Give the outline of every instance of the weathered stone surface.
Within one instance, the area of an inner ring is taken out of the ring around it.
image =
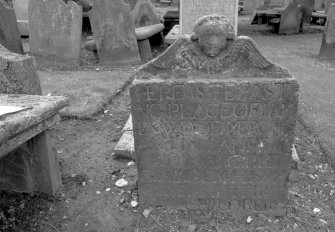
[[[129,6],[121,0],[110,1],[108,0],[99,0],[95,1],[92,9],[89,13],[90,20],[94,36],[96,42],[99,59],[101,64],[118,65],[126,65],[140,63],[140,59],[135,32],[135,26],[131,14]]]
[[[29,0],[13,0],[13,6],[15,13],[17,21],[19,32],[21,36],[29,36],[29,27],[28,12],[28,8]]]
[[[30,53],[36,55],[37,62],[45,62],[59,66],[75,66],[79,64],[82,30],[82,7],[70,0],[67,4],[62,0],[30,0],[29,5],[29,31]]]
[[[160,24],[156,24],[140,27],[135,29],[135,33],[136,33],[137,40],[142,40],[147,39],[158,33],[160,33],[164,28],[164,24],[158,23]]]
[[[133,10],[136,4],[137,0],[123,0],[125,3],[129,5],[131,10]]]
[[[171,44],[175,42],[180,36],[180,30],[179,25],[175,25],[169,32],[165,37],[165,41],[167,44]]]
[[[23,48],[17,24],[15,13],[13,7],[5,1],[4,0],[0,0],[0,44],[2,45],[11,51],[19,54],[23,54]]]
[[[115,155],[120,156],[126,157],[131,159],[135,159],[134,144],[133,131],[125,131],[122,135],[114,149],[114,151]]]
[[[0,105],[23,106],[28,109],[13,114],[2,116],[0,122],[0,189],[5,190],[25,192],[40,191],[49,194],[54,195],[57,189],[61,184],[61,180],[58,162],[56,153],[52,146],[48,129],[61,120],[57,112],[68,104],[68,100],[63,97],[51,97],[28,95],[0,95]]]
[[[327,14],[328,16],[330,6],[335,3],[335,0],[326,0],[325,7],[325,14]]]
[[[335,59],[335,4],[333,4],[329,7],[327,19],[321,45],[319,56],[325,58],[331,59]]]
[[[291,2],[287,7],[281,14],[279,32],[281,34],[291,34],[298,33],[299,31],[302,17],[302,13],[295,2]]]
[[[135,23],[135,27],[140,27],[147,26],[155,24],[159,24],[162,22],[161,21],[154,11],[154,7],[151,1],[152,0],[137,0],[136,4],[133,10],[132,11],[132,16]]]
[[[208,1],[198,0],[185,0],[180,2],[180,29],[181,35],[189,34],[190,36],[192,33],[192,27],[196,20],[202,16],[212,14],[219,14],[226,15],[230,20],[234,28],[235,35],[237,34],[238,12],[238,0],[212,0]]]
[[[5,48],[0,45],[0,94],[22,94],[41,95],[42,93],[40,82],[38,75],[36,71],[36,64],[34,58],[35,57],[25,56],[13,53],[9,51]]]
[[[208,209],[218,208],[229,211],[260,212],[276,215],[285,215],[288,190],[288,179],[291,168],[291,150],[294,137],[298,100],[298,84],[288,71],[266,59],[260,52],[251,38],[242,36],[226,39],[232,28],[222,16],[209,16],[199,19],[195,27],[195,36],[191,38],[180,38],[162,55],[143,66],[138,72],[130,89],[136,159],[139,175],[138,186],[140,204],[146,204]]]
[[[314,9],[315,11],[319,11],[323,9],[323,6],[325,2],[325,0],[315,0]]]

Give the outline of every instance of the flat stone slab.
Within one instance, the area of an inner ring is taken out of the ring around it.
[[[175,42],[180,36],[180,29],[179,25],[175,25],[169,32],[166,36],[165,38],[165,42],[168,44],[171,44]]]
[[[36,135],[55,124],[59,120],[55,119],[48,120],[48,118],[57,115],[59,110],[68,105],[68,99],[64,97],[54,97],[31,95],[12,95],[0,95],[0,105],[9,106],[18,106],[26,108],[26,110],[11,114],[2,116],[0,116],[0,158],[4,156],[9,152]],[[33,127],[44,121],[45,121],[44,125],[39,128],[35,128]],[[17,137],[20,133],[22,137]],[[25,132],[29,130],[29,134]]]
[[[118,156],[122,156],[136,160],[135,159],[137,158],[135,156],[134,143],[133,131],[124,131],[124,132],[121,137],[114,149],[114,153]]]

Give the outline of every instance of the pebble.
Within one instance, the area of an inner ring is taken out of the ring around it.
[[[106,188],[105,191],[108,192],[112,189],[110,188]]]
[[[327,221],[323,219],[320,219],[318,220],[324,224],[328,224],[328,222]]]
[[[313,213],[318,214],[316,213],[320,213],[322,211],[318,208],[314,208],[313,211]]]
[[[118,187],[124,187],[128,185],[128,181],[122,178],[123,179],[119,179],[119,180],[115,182],[115,185]]]
[[[148,218],[150,214],[153,209],[152,207],[145,209],[143,212],[144,217],[147,218]]]
[[[105,114],[108,113],[109,110],[105,110],[104,112]]]
[[[135,162],[133,161],[131,161],[126,164],[129,166],[134,166],[135,164]]]
[[[252,216],[248,216],[247,221],[247,223],[250,223],[253,219],[250,217]]]
[[[138,206],[138,202],[133,200],[132,202],[131,200],[131,206],[134,208]]]
[[[317,178],[312,174],[308,174],[308,175],[311,179],[315,180]]]
[[[85,186],[86,184],[86,182],[82,182],[82,186]]]
[[[96,191],[96,195],[97,193],[98,195],[102,193],[100,191]]]

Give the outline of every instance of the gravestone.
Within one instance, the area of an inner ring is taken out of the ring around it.
[[[314,9],[315,11],[319,11],[322,10],[325,2],[325,0],[315,0]]]
[[[90,21],[96,43],[99,59],[101,64],[118,65],[127,65],[140,63],[140,59],[139,54],[135,32],[135,25],[131,17],[130,7],[121,0],[110,1],[108,0],[96,0],[93,5],[92,9],[89,13]]]
[[[0,44],[7,48],[8,49],[12,52],[20,54],[23,54],[23,48],[17,24],[15,13],[13,7],[3,0],[0,0]]]
[[[192,35],[192,27],[195,21],[202,16],[212,14],[219,14],[226,15],[231,21],[234,28],[234,33],[237,34],[238,14],[238,0],[212,0],[208,1],[198,0],[185,0],[180,2],[180,35],[184,35],[187,34]]]
[[[135,23],[135,28],[140,27],[152,25],[161,23],[161,21],[154,11],[154,7],[151,1],[152,0],[137,0],[136,4],[132,12],[133,19]]]
[[[319,56],[323,58],[326,58],[335,60],[335,4],[331,4],[333,5],[329,6],[328,14],[324,32],[323,35]]]
[[[34,58],[29,56],[25,56],[18,54],[13,53],[8,50],[0,45],[0,94],[20,94],[41,95],[42,93],[39,79],[38,75],[36,71],[36,64]]]
[[[29,27],[28,12],[28,8],[29,0],[13,0],[13,6],[15,13],[17,21],[19,31],[21,36],[29,36]]]
[[[82,34],[82,7],[70,0],[67,4],[62,0],[30,0],[29,5],[29,31],[30,53],[35,55],[38,63],[42,62],[45,63],[57,66],[77,66],[79,62]]]
[[[302,22],[310,24],[312,17],[312,13],[314,9],[314,4],[315,4],[314,0],[305,0],[301,5],[299,8],[302,13]]]
[[[186,207],[193,209],[213,209],[217,208],[228,211],[259,212],[275,215],[285,215],[288,191],[288,180],[291,164],[291,149],[293,144],[298,102],[298,83],[287,70],[271,62],[261,54],[254,41],[247,36],[231,37],[220,40],[220,35],[233,35],[234,28],[224,16],[211,15],[199,19],[195,27],[195,36],[181,38],[171,45],[165,53],[142,67],[138,72],[130,89],[136,161],[138,170],[138,187],[140,204]],[[208,41],[216,41],[213,45]]]
[[[131,10],[133,10],[136,4],[137,0],[124,0],[125,3],[129,5]]]
[[[295,2],[291,2],[284,11],[282,11],[280,20],[279,33],[282,34],[291,34],[298,33],[300,28],[302,17],[302,13]]]
[[[331,5],[335,3],[335,0],[326,0],[325,7],[325,14],[329,15],[328,14],[328,12]]]

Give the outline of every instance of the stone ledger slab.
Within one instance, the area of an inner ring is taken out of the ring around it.
[[[201,41],[195,41],[185,37],[177,40],[165,53],[143,66],[138,72],[130,89],[136,161],[138,173],[139,204],[159,205],[195,209],[220,209],[228,211],[259,212],[275,215],[285,215],[288,192],[288,179],[291,167],[291,158],[298,103],[298,83],[286,69],[272,63],[263,56],[252,39],[245,36],[241,36],[226,41],[226,47],[218,53],[207,51]],[[208,25],[215,25],[218,21],[215,16],[213,21],[209,20]]]
[[[184,0],[180,2],[180,34],[183,35],[187,34],[192,35],[192,27],[196,20],[202,16],[212,14],[219,14],[227,16],[232,23],[235,30],[235,34],[237,34],[238,14],[238,0],[211,0],[207,1],[201,0]]]
[[[331,59],[335,60],[335,4],[331,4],[329,7],[327,19],[324,32],[323,34],[322,41],[319,54],[320,57]]]
[[[21,55],[13,53],[8,50],[0,45],[0,94],[20,94],[41,95],[42,93],[40,82],[36,69],[36,63],[34,57]]]
[[[0,0],[0,44],[7,48],[8,49],[12,52],[20,54],[23,54],[23,48],[17,24],[17,22],[15,14],[13,7],[3,0]]]
[[[95,1],[92,9],[89,13],[90,20],[96,44],[100,63],[112,65],[123,65],[136,64],[140,63],[140,59],[135,32],[135,25],[132,19],[129,5],[125,4],[122,0],[109,1],[109,0],[99,0]]]
[[[29,0],[29,31],[30,53],[36,56],[37,62],[48,63],[57,66],[77,66],[79,62],[82,34],[82,7],[70,0],[67,4],[62,0]]]

